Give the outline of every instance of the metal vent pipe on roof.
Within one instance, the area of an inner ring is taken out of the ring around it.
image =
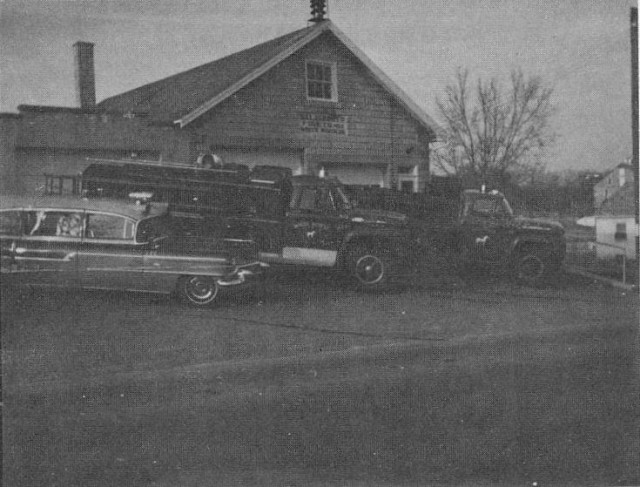
[[[326,0],[311,0],[310,4],[312,17],[308,20],[311,22],[321,22],[326,19],[324,17],[327,12]]]

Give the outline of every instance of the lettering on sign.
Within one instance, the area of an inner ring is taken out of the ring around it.
[[[344,135],[348,135],[347,128],[348,117],[344,116],[334,116],[318,114],[303,114],[300,124],[301,130],[305,132],[313,132],[328,133]]]

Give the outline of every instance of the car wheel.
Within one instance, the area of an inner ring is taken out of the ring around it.
[[[516,257],[514,264],[514,277],[517,282],[528,285],[535,286],[542,284],[546,279],[549,274],[551,265],[551,259],[547,252],[537,249],[531,249],[519,253]]]
[[[199,306],[206,306],[211,304],[217,299],[219,292],[219,287],[215,279],[207,276],[183,276],[178,283],[178,289],[180,297],[189,304]]]
[[[350,252],[349,272],[355,279],[356,284],[359,288],[369,290],[376,290],[384,286],[388,282],[389,264],[388,260],[382,251],[376,249],[364,247],[359,247]]]

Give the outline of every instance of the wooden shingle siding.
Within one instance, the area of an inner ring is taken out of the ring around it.
[[[419,125],[370,74],[365,66],[330,33],[325,33],[217,106],[187,129],[207,138],[210,145],[217,146],[231,145],[236,146],[260,147],[277,145],[295,148],[307,148],[316,160],[325,160],[330,157],[344,162],[381,164],[394,162],[413,165],[425,162],[425,149],[421,145],[424,138],[420,136]],[[310,60],[337,64],[338,102],[308,100],[306,94],[305,63]],[[313,117],[330,120],[346,120],[346,133],[327,133],[301,130],[304,117]]]

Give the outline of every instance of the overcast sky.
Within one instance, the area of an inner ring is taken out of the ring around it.
[[[457,67],[466,67],[476,76],[507,78],[512,68],[521,67],[526,74],[542,76],[555,90],[555,128],[559,137],[548,159],[548,169],[607,169],[631,156],[630,59],[629,12],[634,0],[329,0],[329,18],[391,78],[436,120],[435,99],[454,78]],[[81,40],[95,43],[96,95],[99,100],[182,71],[306,26],[311,11],[307,0],[0,0],[0,112],[15,112],[19,104],[76,106],[72,43]]]

